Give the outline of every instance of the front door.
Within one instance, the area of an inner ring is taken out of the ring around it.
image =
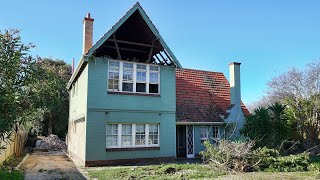
[[[186,148],[187,150],[186,141],[186,126],[176,126],[176,147],[177,157],[186,157],[187,153]]]

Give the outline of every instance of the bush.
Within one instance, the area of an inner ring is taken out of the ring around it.
[[[246,117],[246,122],[243,129],[241,131],[242,134],[249,137],[249,138],[257,140],[255,146],[258,147],[278,148],[286,148],[281,144],[285,141],[289,139],[294,139],[290,136],[292,129],[289,122],[290,122],[292,118],[289,115],[287,111],[287,106],[279,104],[280,103],[276,103],[271,105],[266,108],[262,107],[255,109],[253,113]]]
[[[221,140],[218,145],[214,145],[207,141],[203,143],[207,150],[200,152],[200,155],[203,156],[205,162],[209,163],[217,170],[238,171],[242,172],[255,171],[275,171],[282,172],[303,171],[307,171],[310,160],[308,153],[303,153],[295,155],[285,156],[281,156],[278,150],[273,149],[269,149],[265,147],[254,150],[252,148],[254,145],[254,141],[248,140],[245,142],[233,142],[226,140]]]

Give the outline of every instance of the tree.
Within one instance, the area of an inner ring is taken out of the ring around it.
[[[244,127],[241,131],[241,133],[256,141],[256,146],[259,147],[278,148],[280,147],[283,141],[290,138],[290,126],[289,119],[287,113],[287,107],[278,103],[270,104],[267,108],[262,107],[255,109],[251,115],[247,116],[246,121]]]
[[[2,33],[0,30],[0,142],[8,139],[15,125],[18,124],[23,123],[24,119],[19,117],[29,108],[29,103],[26,99],[26,88],[33,80],[35,76],[34,70],[35,66],[35,60],[32,56],[28,54],[30,49],[34,46],[31,44],[24,44],[21,42],[20,31],[18,30],[6,30]]]
[[[30,93],[35,103],[34,108],[40,116],[39,118],[34,118],[34,123],[36,128],[35,131],[44,135],[57,134],[61,137],[64,137],[67,131],[69,106],[69,94],[66,87],[67,83],[71,76],[71,66],[67,64],[61,60],[54,60],[47,58],[45,58],[38,61],[37,64],[39,74],[38,78],[34,81],[30,87]]]
[[[319,143],[320,121],[320,61],[308,64],[304,70],[299,70],[294,68],[287,72],[279,76],[272,79],[268,84],[270,88],[269,95],[270,96],[277,99],[283,103],[287,104],[295,121],[296,128],[302,140],[302,142],[305,148],[311,148]]]

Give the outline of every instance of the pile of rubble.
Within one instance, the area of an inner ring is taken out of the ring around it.
[[[33,149],[40,150],[59,150],[66,151],[67,147],[66,143],[63,141],[56,135],[51,134],[50,136],[46,137],[40,137],[41,140],[37,140],[36,145],[37,146]]]

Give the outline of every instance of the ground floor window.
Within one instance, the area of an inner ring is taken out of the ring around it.
[[[213,139],[216,140],[220,139],[219,134],[220,134],[219,131],[219,126],[212,126],[213,134]]]
[[[201,126],[200,129],[200,135],[201,141],[202,143],[208,139],[208,127],[206,126]]]
[[[113,123],[111,124],[107,124],[106,127],[106,147],[109,148],[116,148],[137,147],[148,147],[159,146],[159,124],[127,124],[129,123],[123,124],[117,124]]]

